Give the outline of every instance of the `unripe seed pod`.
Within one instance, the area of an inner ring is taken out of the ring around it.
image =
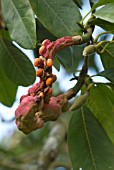
[[[47,59],[46,64],[48,67],[52,67],[53,62],[52,59]]]
[[[40,92],[40,94],[39,94],[41,98],[44,98],[44,92]]]
[[[45,46],[41,46],[39,49],[39,54],[42,55],[46,52],[46,50]]]
[[[74,102],[70,108],[70,111],[73,111],[78,109],[85,104],[85,103],[89,96],[89,92],[87,90],[83,95],[79,96]]]
[[[83,56],[87,56],[92,54],[96,52],[96,46],[94,45],[88,45],[90,46],[86,46],[83,51]]]
[[[34,61],[34,66],[37,67],[38,66],[40,62],[40,58],[36,58]]]
[[[40,69],[36,70],[36,76],[41,77],[43,73],[43,69],[39,68]]]
[[[47,92],[46,91],[46,95],[48,95],[52,94],[52,88],[49,88]]]
[[[50,76],[48,79],[47,77],[46,84],[48,86],[52,85],[53,81],[53,80]]]

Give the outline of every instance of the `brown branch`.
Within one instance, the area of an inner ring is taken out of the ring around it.
[[[1,0],[0,1],[0,30],[5,28],[5,23],[2,17],[2,13]]]
[[[68,100],[77,95],[77,94],[84,84],[87,76],[88,66],[88,56],[84,56],[84,63],[82,69],[78,78],[78,81],[74,87],[65,92],[65,94]]]
[[[37,169],[40,170],[48,170],[49,167],[51,163],[55,160],[58,155],[58,148],[63,141],[64,141],[66,134],[67,128],[66,128],[64,123],[60,121],[56,121],[58,122],[54,124],[56,125],[53,126],[51,131],[48,137],[48,138],[45,143],[40,153],[39,152],[38,163]]]

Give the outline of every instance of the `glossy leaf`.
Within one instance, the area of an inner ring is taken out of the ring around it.
[[[0,94],[0,102],[5,105],[10,107],[10,105],[11,107],[15,99],[17,88],[17,86],[10,81],[4,72],[1,66],[0,69],[0,91],[1,89]]]
[[[55,41],[56,39],[56,37],[47,30],[39,21],[40,20],[36,20],[36,24],[37,28],[36,27],[37,32],[37,36],[38,42],[41,42],[45,39],[49,39],[51,41]]]
[[[27,86],[31,84],[35,81],[35,70],[31,62],[24,53],[23,53],[15,46],[9,41],[1,37],[0,38],[0,64],[4,71],[8,77],[14,84],[18,85]]]
[[[60,53],[57,53],[57,58],[58,58],[60,62],[66,70],[69,74],[70,73],[76,71],[76,70],[80,63],[83,59],[82,53],[83,49],[83,46],[73,46],[69,48],[70,47],[68,47],[58,52]]]
[[[73,0],[80,9],[82,9],[82,3],[83,5],[82,1],[83,0]]]
[[[104,84],[97,84],[96,86],[91,88],[90,92],[90,96],[87,103],[87,107],[92,111],[95,116],[101,124],[105,130],[107,134],[113,143],[114,145],[114,124],[113,126],[114,122],[114,91],[112,91],[109,87]]]
[[[79,169],[86,170],[107,170],[114,169],[114,146],[109,139],[104,130],[99,123],[90,110],[85,107],[76,111],[75,111],[71,119],[68,131],[68,142],[69,152],[71,160],[73,167],[74,170],[81,170]]]
[[[59,72],[60,70],[60,63],[57,57],[55,56],[54,55],[53,61],[53,65]]]
[[[114,33],[114,23],[111,23],[98,18],[92,20],[91,19],[90,24],[99,26],[105,30],[108,31],[112,31],[110,32]]]
[[[36,44],[36,32],[35,19],[34,14],[32,10],[31,6],[28,0],[17,0],[19,1],[11,0],[2,0],[2,13],[8,29],[12,40],[16,41],[19,45],[25,48],[29,48],[30,49],[35,48]]]
[[[73,62],[73,58],[72,49],[71,47],[68,47],[58,52],[56,55],[59,61],[64,67],[66,70],[69,69],[67,70],[72,69]]]
[[[104,68],[107,69],[114,68],[114,43],[110,44],[109,44],[105,50],[104,53],[100,54],[101,60]],[[103,48],[104,46],[100,47],[102,48],[101,51]]]
[[[60,37],[68,35],[74,35],[81,34],[82,32],[80,28],[77,23],[78,22],[81,20],[81,15],[77,6],[73,1],[74,0],[55,0],[57,1],[49,0],[30,0],[30,4],[31,3],[34,10],[40,22],[55,36],[59,38]]]
[[[94,9],[100,6],[105,5],[111,3],[113,3],[114,1],[112,0],[100,0],[95,4],[93,5],[92,9]]]
[[[113,18],[114,14],[114,3],[109,3],[111,4],[108,4],[103,7],[97,11],[96,11],[94,15],[101,19],[102,19],[109,22],[114,23],[114,16]]]
[[[105,70],[101,72],[100,72],[95,76],[102,76],[109,80],[110,82],[114,83],[114,68],[106,70]]]

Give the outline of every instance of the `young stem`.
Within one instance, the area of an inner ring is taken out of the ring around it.
[[[94,40],[94,43],[96,43],[101,35],[106,34],[108,34],[112,32],[110,31],[105,31],[107,32],[103,32],[99,34],[98,34]]]

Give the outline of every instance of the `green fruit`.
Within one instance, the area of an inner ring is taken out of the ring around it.
[[[83,95],[79,96],[74,102],[70,108],[70,111],[73,111],[78,109],[85,104],[85,103],[89,96],[89,91],[86,91]]]

